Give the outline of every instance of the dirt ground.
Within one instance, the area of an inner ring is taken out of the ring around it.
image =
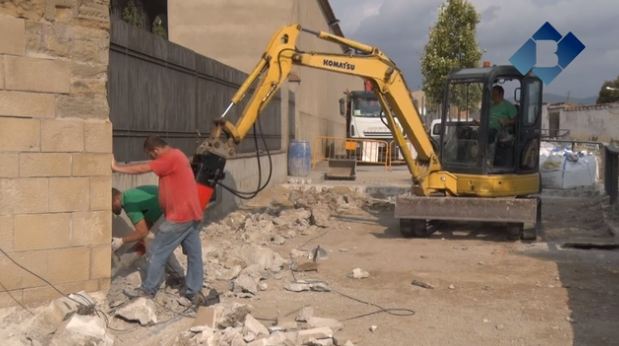
[[[317,245],[327,250],[328,258],[320,262],[319,272],[297,274],[297,278],[316,279],[327,282],[333,291],[328,293],[310,292],[297,293],[285,291],[283,287],[293,279],[289,270],[279,279],[268,280],[269,288],[252,299],[237,299],[254,307],[254,316],[268,326],[279,316],[294,316],[304,306],[314,306],[315,315],[336,318],[344,323],[344,329],[336,333],[337,340],[351,340],[357,345],[600,345],[616,344],[619,339],[617,320],[619,314],[619,252],[610,250],[564,248],[563,244],[607,244],[615,242],[603,224],[599,197],[564,197],[548,195],[544,197],[544,233],[538,242],[528,243],[511,240],[505,230],[498,226],[474,224],[463,224],[444,226],[428,239],[405,239],[400,236],[390,207],[373,210],[351,210],[333,219],[331,226],[317,235],[296,238],[279,247],[271,247],[286,258],[292,248],[308,250]],[[170,344],[176,332],[187,328],[192,321],[183,319],[162,329],[142,328],[133,334],[116,334],[116,345],[147,344]],[[390,309],[412,309],[413,316],[397,316],[387,313],[370,314],[378,308],[344,297],[342,294]],[[282,192],[276,189],[262,195],[247,208],[260,207]],[[346,275],[356,266],[370,272],[370,278],[353,280]],[[413,278],[434,285],[434,290],[410,285]],[[369,330],[371,325],[378,326],[374,333]]]

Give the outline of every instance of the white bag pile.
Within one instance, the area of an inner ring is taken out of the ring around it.
[[[598,173],[598,164],[596,156],[586,151],[580,152],[573,152],[568,149],[548,143],[542,143],[540,150],[540,169],[543,188],[567,189],[586,186],[592,186],[596,184]]]

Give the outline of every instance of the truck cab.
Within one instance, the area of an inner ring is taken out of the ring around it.
[[[351,91],[345,93],[345,97],[340,99],[340,114],[346,118],[346,138],[386,139],[391,140],[394,136],[381,118],[382,108],[375,93],[366,91]]]

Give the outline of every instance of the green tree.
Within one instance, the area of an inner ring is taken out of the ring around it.
[[[429,36],[429,40],[425,47],[425,51],[421,61],[421,66],[423,77],[423,89],[428,99],[428,104],[438,105],[443,97],[446,78],[449,72],[458,68],[478,67],[482,54],[475,37],[476,25],[479,21],[479,16],[472,4],[465,0],[447,0],[440,8],[437,22],[431,30]],[[468,109],[481,99],[481,92],[477,95],[469,95],[461,97],[451,97],[452,100],[463,100],[462,104],[457,105]],[[474,101],[471,96],[478,99]]]
[[[619,76],[613,81],[605,81],[600,89],[596,103],[599,104],[608,103],[619,102]]]
[[[145,28],[145,24],[146,20],[142,9],[137,6],[134,0],[129,0],[126,6],[122,12],[122,19],[130,24],[140,28]]]

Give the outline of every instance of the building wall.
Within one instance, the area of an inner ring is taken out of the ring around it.
[[[607,143],[619,141],[619,104],[615,103],[616,104],[585,106],[579,107],[567,107],[560,110],[559,121],[559,127],[570,131],[570,138],[578,140],[597,141]]]
[[[111,221],[110,207],[112,128],[108,118],[106,91],[109,39],[108,2],[103,0],[63,1],[15,0],[0,3],[0,162],[0,248],[22,265],[45,278],[65,292],[100,290],[109,286]],[[25,303],[57,297],[57,293],[41,280],[19,268],[0,253],[0,283],[4,286],[0,291],[0,306],[13,305],[15,301],[3,290],[8,289],[14,298]]]
[[[229,1],[217,0],[206,1],[200,0],[168,0],[169,39],[172,41],[246,72],[250,71],[257,62],[274,32],[282,26],[295,23],[314,30],[329,31],[326,18],[317,0],[296,0],[288,1],[266,0],[233,0]],[[314,140],[319,136],[345,136],[345,119],[339,115],[338,101],[346,89],[363,89],[362,79],[316,70],[296,67],[293,72],[300,78],[300,83],[284,83],[282,95],[287,94],[287,88],[296,93],[295,128],[296,139]],[[337,45],[320,40],[307,34],[302,34],[297,45],[301,50],[310,51],[341,53],[341,48]],[[282,130],[289,126],[283,116]],[[283,140],[285,149],[288,141],[285,137]],[[281,104],[288,104],[284,97]]]

